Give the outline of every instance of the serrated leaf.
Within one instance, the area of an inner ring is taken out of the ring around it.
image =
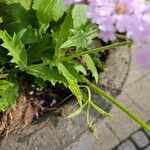
[[[77,61],[73,61],[73,67],[79,72],[84,73],[82,74],[86,76],[87,74],[87,72],[84,66],[78,62]]]
[[[33,28],[37,28],[38,26],[38,24],[35,12],[34,10],[30,10],[26,11],[26,9],[18,3],[15,3],[8,5],[0,3],[0,17],[2,17],[3,21],[4,22],[0,24],[0,29],[2,30],[6,30],[11,36],[15,33],[17,34],[19,31],[30,26]]]
[[[84,62],[85,62],[88,69],[89,70],[91,71],[92,75],[95,79],[96,83],[98,82],[98,72],[94,63],[91,57],[89,56],[91,55],[86,54],[82,56]]]
[[[69,48],[74,46],[77,47],[78,50],[80,47],[83,47],[87,45],[86,40],[84,33],[84,31],[82,30],[77,31],[79,30],[71,30],[71,31],[73,34],[73,36],[69,37],[67,41],[61,45],[61,48]]]
[[[38,20],[43,23],[48,23],[53,20],[56,21],[60,20],[58,19],[61,18],[65,10],[65,5],[63,0],[35,0],[33,5],[33,9],[35,9],[37,13]]]
[[[67,68],[69,71],[72,71],[70,72],[74,75],[79,73],[81,73],[86,76],[87,74],[87,72],[84,66],[85,65],[83,65],[77,61],[73,59],[71,60],[70,60],[66,62],[64,62],[64,64]],[[76,78],[78,78],[77,75],[76,76]]]
[[[75,46],[78,51],[79,48],[83,48],[86,47],[91,44],[93,39],[96,37],[98,32],[96,32],[98,31],[91,28],[90,30],[86,31],[85,31],[81,29],[77,30],[79,29],[75,30],[75,29],[70,30],[70,35],[67,41],[61,45],[61,48],[69,48],[74,46],[74,48]]]
[[[8,49],[9,53],[8,51],[8,55],[14,57],[11,60],[12,63],[16,63],[21,70],[25,70],[27,67],[27,54],[25,49],[24,46],[19,39],[15,33],[13,37],[11,37],[7,32],[3,31],[0,30],[0,37],[3,41],[3,42],[2,46],[7,49]]]
[[[75,68],[73,62],[71,61],[69,62],[63,62],[63,64],[72,76],[78,81],[80,80],[79,73]]]
[[[4,111],[3,112],[9,107],[8,101],[7,103],[6,99],[0,98],[0,111]]]
[[[68,86],[69,88],[76,97],[80,105],[81,107],[82,105],[82,97],[83,99],[82,93],[77,82],[79,81],[75,78],[74,77],[67,69],[63,64],[60,63],[56,66],[58,66],[58,70],[62,73],[68,82]]]
[[[56,68],[52,68],[44,65],[45,64],[39,64],[35,65],[32,65],[28,67],[28,71],[27,71],[28,73],[40,78],[43,78],[41,79],[49,81],[54,85],[58,82],[59,83],[63,83],[66,87],[68,84],[68,83],[66,79],[60,74]]]
[[[88,6],[83,4],[82,5],[80,4],[76,4],[72,12],[72,15],[74,28],[79,28],[84,25],[86,24],[84,23],[86,23],[88,19],[87,14]]]

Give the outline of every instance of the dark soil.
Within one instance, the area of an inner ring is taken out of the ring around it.
[[[10,107],[4,114],[0,112],[0,137],[7,137],[9,133],[12,133],[21,130],[31,123],[33,120],[38,119],[48,112],[49,111],[55,110],[66,102],[70,96],[69,95],[71,94],[69,90],[65,89],[62,85],[51,86],[53,85],[47,84],[41,91],[35,84],[33,87],[33,83],[30,79],[27,74],[20,74],[18,78],[20,85],[21,89],[20,90],[20,95],[18,99],[15,107]]]

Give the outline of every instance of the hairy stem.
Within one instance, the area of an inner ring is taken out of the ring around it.
[[[119,42],[106,46],[98,48],[96,48],[89,50],[75,53],[75,54],[62,58],[62,61],[64,61],[74,58],[87,54],[98,53],[96,52],[102,51],[102,52],[106,50],[113,49],[118,47],[127,45],[131,45],[131,42],[129,41],[125,41],[123,42]]]

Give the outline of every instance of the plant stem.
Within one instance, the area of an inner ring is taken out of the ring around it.
[[[75,54],[62,58],[62,61],[64,61],[74,58],[87,54],[98,53],[96,52],[102,51],[102,52],[106,50],[112,49],[122,46],[127,45],[131,45],[131,42],[129,41],[125,41],[123,42],[119,42],[106,46],[98,48],[96,48],[89,50],[75,53]]]
[[[150,132],[150,126],[148,125],[133,113],[131,112],[119,102],[111,96],[101,89],[99,88],[95,85],[88,81],[85,77],[81,77],[82,81],[83,81],[96,92],[100,95],[104,97],[105,99],[109,101],[113,104],[119,108],[131,118],[144,128],[146,130]]]

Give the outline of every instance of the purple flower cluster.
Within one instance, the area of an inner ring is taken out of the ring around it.
[[[89,10],[88,15],[92,22],[98,24],[99,26],[100,31],[101,29],[100,37],[106,41],[110,40],[113,41],[115,40],[115,33],[118,31],[122,33],[126,33],[127,37],[133,40],[135,43],[142,44],[148,40],[146,39],[150,39],[150,28],[149,30],[150,24],[150,20],[147,18],[150,18],[150,3],[147,2],[147,3],[143,0],[89,0]]]
[[[115,41],[116,39],[116,35],[115,37],[116,32],[125,33],[127,37],[128,38],[132,40],[135,44],[139,45],[143,45],[144,51],[143,49],[141,57],[137,57],[142,64],[141,58],[142,59],[150,59],[150,7],[150,2],[147,0],[87,0],[89,8],[88,15],[88,16],[92,21],[92,22],[97,24],[100,30],[100,34],[99,37],[103,39],[105,41]],[[66,2],[70,4],[73,3],[78,3],[85,2],[85,0],[66,0]],[[147,61],[147,67],[148,65],[150,69],[150,60]],[[143,55],[149,55],[147,56],[143,57],[145,56]],[[145,49],[147,48],[148,50]]]
[[[65,3],[67,4],[80,3],[84,1],[82,0],[65,0]]]

